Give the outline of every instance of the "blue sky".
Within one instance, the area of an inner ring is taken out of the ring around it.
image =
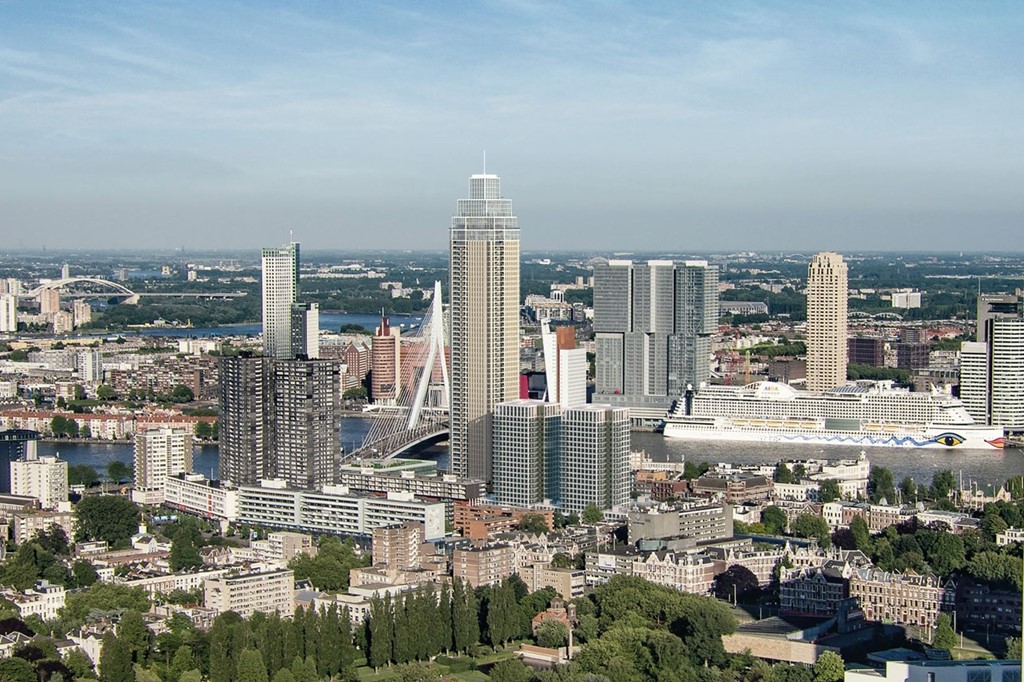
[[[607,2],[553,3],[516,0],[497,2],[0,2],[0,223],[5,246],[246,248],[285,242],[290,229],[306,249],[445,248],[450,215],[487,150],[488,171],[498,173],[520,219],[524,249],[622,250],[1021,249],[1024,213],[1024,5],[1018,2]]]

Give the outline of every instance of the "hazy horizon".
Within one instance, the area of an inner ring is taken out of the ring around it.
[[[104,249],[248,250],[295,240],[312,252],[404,248],[443,252],[455,201],[466,196],[468,175],[484,170],[498,174],[521,224],[524,252],[815,252],[981,252],[1016,243],[1024,224],[1024,54],[1019,48],[1024,8],[1014,2],[840,3],[546,3],[518,0],[471,3],[199,3],[6,3],[0,7],[0,217],[7,250]]]

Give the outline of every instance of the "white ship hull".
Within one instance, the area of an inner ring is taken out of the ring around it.
[[[861,430],[827,430],[823,423],[804,420],[787,423],[781,420],[744,419],[698,416],[671,416],[665,421],[664,434],[666,438],[712,441],[730,441],[846,445],[860,447],[888,447],[964,449],[997,449],[1003,447],[1003,434],[1002,429],[975,425],[923,425],[919,428],[867,424]]]

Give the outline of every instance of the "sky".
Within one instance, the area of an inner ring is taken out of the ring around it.
[[[0,248],[236,249],[301,241],[304,249],[446,249],[451,215],[473,172],[496,172],[520,220],[523,250],[700,251],[777,250],[1021,250],[1024,223],[1024,5],[1018,1],[765,2],[542,2],[531,0],[422,2],[0,1]]]

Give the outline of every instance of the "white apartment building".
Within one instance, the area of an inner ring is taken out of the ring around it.
[[[13,515],[13,523],[11,527],[12,539],[17,546],[33,537],[39,531],[44,531],[55,525],[60,526],[70,538],[73,538],[76,524],[75,515],[70,509],[60,505],[63,509],[59,511],[27,512],[18,512]]]
[[[202,474],[188,473],[180,473],[166,478],[164,484],[164,504],[182,511],[209,519],[232,522],[238,518],[238,489],[224,486],[221,482],[208,480]]]
[[[191,591],[203,587],[206,581],[220,578],[237,569],[225,568],[217,568],[207,570],[170,573],[129,580],[120,581],[119,583],[131,588],[142,588],[150,597],[160,594],[168,594],[176,590]],[[111,573],[109,580],[118,581]]]
[[[58,611],[65,605],[65,588],[61,585],[54,585],[44,579],[37,582],[34,587],[23,592],[7,589],[0,590],[0,597],[11,601],[18,610],[22,619],[32,615],[39,616],[43,621],[56,620]]]
[[[317,555],[317,549],[310,535],[292,532],[274,532],[269,534],[265,540],[255,540],[250,543],[250,547],[253,551],[254,558],[258,561],[283,565],[287,565],[290,560],[296,556],[302,554],[313,556]]]
[[[289,617],[293,614],[295,591],[293,570],[275,570],[228,576],[207,580],[204,585],[204,603],[206,608],[213,609],[220,613],[235,611],[244,618],[250,618],[255,612],[269,613],[277,613],[283,617]]]
[[[99,350],[82,350],[77,355],[77,371],[80,380],[87,382],[101,382],[103,378],[102,357]]]
[[[160,504],[164,502],[166,480],[170,477],[183,472],[191,472],[193,460],[193,434],[190,429],[177,427],[159,427],[140,431],[135,438],[134,477],[134,488],[132,492],[132,500],[141,504]]]
[[[263,480],[261,486],[243,486],[238,489],[238,520],[244,523],[303,532],[345,535],[370,535],[376,527],[411,521],[424,523],[424,540],[431,541],[445,536],[446,505],[442,502],[432,503],[419,500],[409,493],[388,493],[386,498],[353,494],[348,487],[340,486],[326,486],[320,491],[288,489],[284,480]]]
[[[858,668],[847,670],[843,682],[1021,682],[1021,660],[975,660],[973,661],[887,661],[884,671]]]
[[[17,296],[10,293],[0,294],[0,333],[13,333],[17,331]]]
[[[11,494],[33,497],[39,500],[41,509],[55,509],[60,503],[68,501],[68,462],[52,455],[31,459],[27,459],[10,462]]]
[[[1016,528],[1011,527],[1004,531],[996,534],[996,542],[997,546],[1003,546],[1019,542],[1024,542],[1024,529]]]

